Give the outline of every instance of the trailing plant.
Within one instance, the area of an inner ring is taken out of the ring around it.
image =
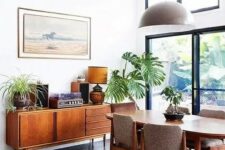
[[[4,100],[5,97],[6,103],[6,108],[7,112],[9,111],[13,111],[16,109],[15,105],[15,101],[18,100],[27,100],[26,105],[28,105],[28,110],[30,105],[36,107],[37,100],[39,100],[37,96],[37,92],[43,94],[41,90],[37,88],[36,87],[37,82],[33,77],[32,75],[25,74],[21,74],[17,76],[10,76],[12,77],[6,76],[4,76],[8,79],[6,81],[2,83],[0,87],[0,91],[2,91],[2,96]],[[30,96],[32,96],[36,97],[35,100],[35,102],[31,101]],[[41,106],[42,108],[42,104],[40,102]]]
[[[167,113],[171,113],[173,114],[178,113],[178,106],[183,99],[182,98],[182,93],[177,91],[177,90],[170,86],[168,86],[161,92],[161,96],[162,94],[165,98],[165,100],[169,102],[169,106],[166,111]]]
[[[127,98],[136,103],[135,99],[140,99],[144,97],[145,95],[145,90],[149,91],[151,87],[160,85],[164,80],[165,78],[165,74],[162,69],[163,67],[161,63],[157,57],[153,57],[152,53],[143,54],[139,56],[131,52],[127,52],[122,55],[122,58],[125,62],[124,67],[121,71],[117,70],[113,70],[105,94],[106,98],[112,100],[116,103],[117,103],[121,102]],[[126,69],[129,67],[131,70]]]

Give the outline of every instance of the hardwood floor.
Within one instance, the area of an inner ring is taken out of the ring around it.
[[[110,148],[110,140],[106,140],[106,141],[105,149],[102,141],[98,142],[94,142],[94,145],[92,146],[91,142],[86,144],[79,145],[65,148],[57,149],[58,150],[109,150]]]

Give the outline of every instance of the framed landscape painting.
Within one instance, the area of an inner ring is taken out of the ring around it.
[[[90,59],[90,50],[91,46],[90,43],[91,18],[65,14],[34,10],[22,8],[18,8],[18,56],[21,58],[51,58],[74,59]]]

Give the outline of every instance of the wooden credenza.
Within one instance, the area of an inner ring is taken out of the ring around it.
[[[55,145],[75,141],[87,139],[93,139],[91,138],[102,136],[110,132],[111,125],[109,120],[106,119],[105,114],[111,112],[110,105],[103,104],[105,105],[86,105],[81,107],[58,109],[51,109],[31,111],[21,111],[11,112],[7,114],[6,125],[6,143],[10,146],[15,149],[28,149],[51,145]]]

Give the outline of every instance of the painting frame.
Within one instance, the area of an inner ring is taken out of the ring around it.
[[[91,58],[91,18],[89,17],[80,16],[68,14],[37,10],[19,7],[18,10],[18,58],[35,58],[58,59],[67,59],[90,60]]]

